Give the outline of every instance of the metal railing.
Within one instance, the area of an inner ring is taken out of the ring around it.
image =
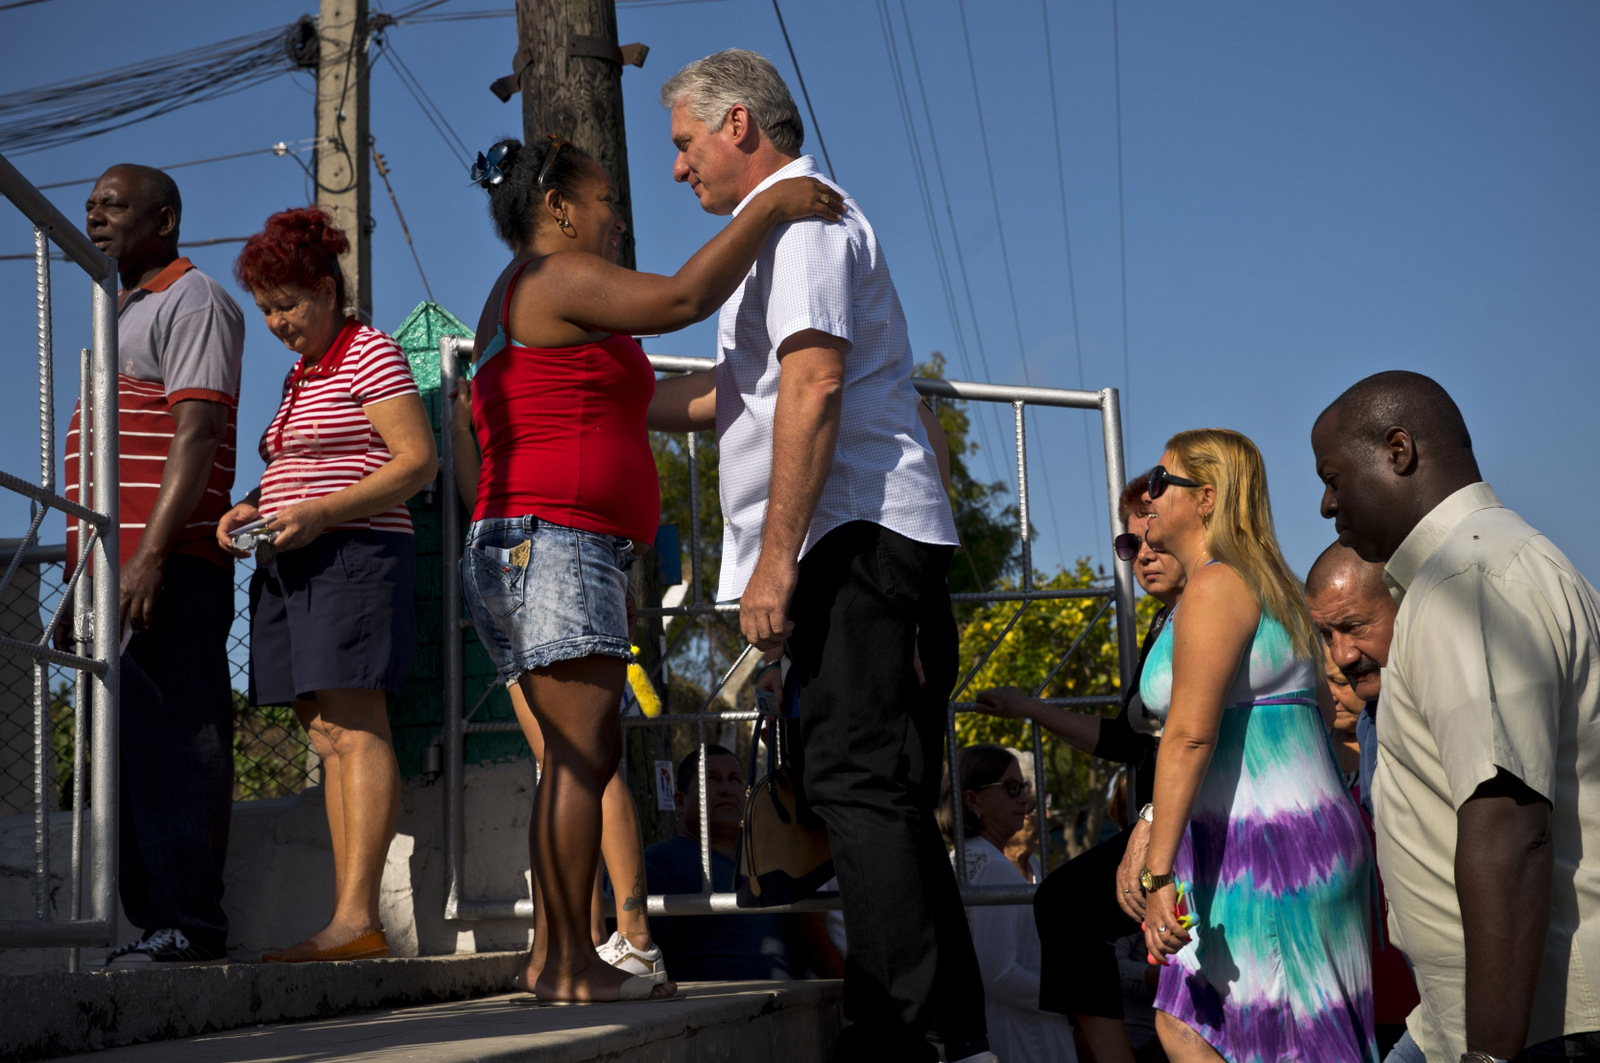
[[[953,603],[1017,602],[1008,622],[953,690],[947,713],[946,737],[952,771],[958,762],[955,715],[977,707],[959,698],[1033,602],[1077,598],[1106,599],[1034,692],[1041,693],[1084,643],[1091,630],[1114,607],[1119,677],[1123,690],[1132,683],[1137,660],[1132,562],[1114,559],[1112,587],[1046,589],[1033,587],[1025,412],[1029,406],[1097,411],[1100,416],[1112,537],[1121,530],[1116,521],[1120,493],[1125,480],[1118,392],[1111,387],[1097,392],[914,378],[915,388],[927,396],[1011,405],[1014,422],[1022,585],[1019,589],[951,594]],[[443,511],[444,709],[443,753],[446,877],[445,919],[461,921],[533,919],[532,898],[468,899],[460,896],[465,875],[463,770],[466,735],[518,730],[514,721],[475,721],[464,716],[462,631],[472,626],[463,616],[458,569],[464,539],[454,471],[451,433],[444,431],[441,455]],[[738,908],[736,893],[712,893],[706,746],[710,725],[755,721],[757,711],[710,711],[717,698],[754,648],[747,645],[729,668],[721,672],[698,713],[664,713],[655,718],[625,717],[623,727],[697,727],[702,893],[648,896],[648,916],[771,913],[838,909],[838,896],[813,897],[793,905],[754,909]],[[687,603],[637,610],[641,617],[705,617],[738,613],[738,603],[702,602],[697,435],[687,434],[690,577]],[[966,883],[966,857],[957,786],[952,788],[954,850],[963,902],[969,905],[1030,903],[1034,885],[973,887]],[[471,355],[471,339],[446,335],[440,342],[441,396],[452,394],[457,378],[457,358]],[[1038,823],[1047,824],[1041,728],[1029,721]],[[654,355],[649,360],[657,372],[691,372],[713,369],[712,359]],[[1080,710],[1121,704],[1118,694],[1047,699],[1047,703]],[[1049,830],[1042,830],[1042,862],[1048,867]]]
[[[119,617],[117,297],[115,263],[104,255],[1,155],[0,190],[34,225],[35,239],[40,401],[40,482],[0,471],[0,486],[32,500],[33,512],[28,531],[9,561],[0,585],[2,595],[37,542],[40,526],[51,508],[76,519],[79,549],[68,584],[38,642],[0,635],[0,651],[33,661],[34,753],[34,918],[0,920],[0,947],[94,947],[112,944],[117,903],[119,666]],[[80,352],[78,503],[57,490],[55,470],[52,309],[49,244],[53,243],[91,279],[92,347]],[[50,901],[50,782],[55,773],[47,662],[75,670],[74,773],[67,919],[53,918]],[[54,649],[49,642],[70,600],[75,653]],[[90,812],[87,870],[84,865],[83,812],[86,797]],[[90,882],[88,917],[82,911],[84,870]],[[88,793],[84,792],[84,764],[89,761]],[[92,580],[83,576],[92,562]]]

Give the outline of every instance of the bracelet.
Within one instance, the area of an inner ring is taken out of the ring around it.
[[[1142,820],[1148,823],[1153,823],[1153,804],[1147,802],[1138,813],[1138,819]]]
[[[755,679],[758,680],[765,676],[768,672],[781,667],[782,661],[781,657],[777,659],[766,663],[755,672]]]

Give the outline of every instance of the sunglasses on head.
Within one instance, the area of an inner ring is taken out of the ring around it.
[[[536,187],[542,192],[545,188],[545,182],[554,164],[564,149],[571,147],[570,143],[554,134],[549,134],[548,138],[552,145],[536,178]]]
[[[1177,476],[1171,473],[1163,466],[1158,464],[1149,472],[1149,483],[1146,493],[1151,500],[1159,498],[1169,486],[1196,488],[1204,486],[1201,482],[1186,478]]]
[[[1137,556],[1144,541],[1140,536],[1130,532],[1125,532],[1116,536],[1113,541],[1113,545],[1116,556],[1123,561],[1131,561]]]

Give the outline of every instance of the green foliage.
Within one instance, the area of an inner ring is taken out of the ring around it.
[[[245,693],[233,691],[235,722],[233,738],[235,801],[282,796],[299,792],[314,781],[307,778],[307,758],[308,748],[303,729],[290,706],[250,707]]]
[[[1018,575],[1019,512],[1016,506],[1003,504],[1011,489],[1004,481],[984,483],[971,476],[970,463],[980,446],[972,437],[971,417],[963,400],[939,399],[933,407],[946,436],[951,474],[949,497],[961,545],[954,560],[949,582],[952,593],[978,592],[995,586],[1002,578]],[[943,378],[946,361],[940,352],[931,352],[928,361],[914,366],[914,377]]]
[[[1017,617],[1020,602],[997,602],[977,608],[963,628],[960,647],[963,675],[993,646],[994,651],[960,697],[971,701],[979,690],[1010,684],[1032,693],[1106,603],[1106,598],[1073,598],[1031,602]],[[1052,809],[1064,826],[1067,856],[1075,855],[1096,841],[1105,815],[1105,792],[1116,765],[1087,756],[1045,731],[1042,744],[1045,779]],[[1119,695],[1120,683],[1113,607],[1100,616],[1089,634],[1043,692],[1045,698]],[[993,742],[1026,750],[1031,748],[1029,723],[964,712],[957,717],[958,745]],[[1108,589],[1105,581],[1096,577],[1087,559],[1079,559],[1073,572],[1060,571],[1038,585],[1043,589]],[[1159,605],[1148,596],[1138,603],[1139,630],[1143,631]],[[1116,716],[1117,705],[1080,710],[1107,717]],[[1014,616],[1018,618],[1009,632],[1000,637]]]

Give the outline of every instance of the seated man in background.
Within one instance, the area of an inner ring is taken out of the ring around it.
[[[662,917],[650,920],[654,938],[676,978],[687,981],[791,979],[805,974],[805,954],[810,953],[810,967],[821,976],[838,977],[844,965],[828,939],[820,913],[795,916],[764,913],[731,915]],[[695,749],[678,764],[674,797],[683,833],[645,848],[645,863],[650,894],[699,894],[702,888],[701,823],[698,780],[699,756]],[[713,892],[726,893],[734,890],[735,856],[748,787],[738,758],[724,746],[707,745],[706,775]]]

